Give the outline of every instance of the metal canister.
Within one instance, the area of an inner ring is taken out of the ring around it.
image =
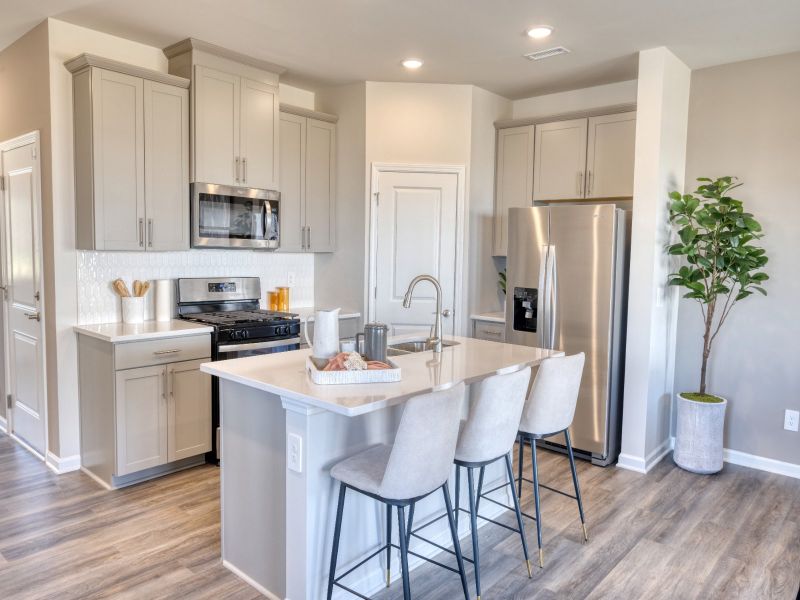
[[[356,334],[356,343],[358,348],[358,338],[363,337],[363,353],[367,360],[374,360],[383,362],[387,361],[388,327],[385,323],[372,322],[365,325],[363,333]]]

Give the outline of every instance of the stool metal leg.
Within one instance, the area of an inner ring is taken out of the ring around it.
[[[398,506],[398,515],[399,537],[401,560],[403,587],[403,594],[404,600],[411,600],[410,589],[410,585],[408,569],[408,554],[406,529],[405,510],[403,506]]]
[[[459,570],[465,600],[469,600],[469,592],[461,549],[456,525],[453,514],[453,508],[450,499],[449,486],[446,481],[442,488],[444,497],[445,505],[455,553]]]
[[[510,453],[505,456],[506,467],[509,484],[512,488],[512,494],[517,522],[520,533],[524,556],[529,577],[530,579],[532,576],[531,567],[528,550],[527,543],[524,532],[523,522],[518,499],[513,490],[513,484],[514,482],[511,455]]]
[[[461,476],[460,466],[456,465],[455,476],[455,524],[457,529],[459,522],[460,504],[460,492],[461,484],[460,480]]]
[[[537,539],[539,550],[539,562],[540,568],[543,568],[542,530],[540,506],[540,494],[538,476],[538,470],[536,444],[536,440],[531,438],[532,462],[534,489],[535,513],[537,529]]]
[[[415,502],[410,504],[409,512],[407,534],[407,539],[406,541],[407,547],[410,546],[410,541],[413,525],[414,514],[415,508]]]
[[[339,489],[339,494],[335,524],[334,536],[331,554],[330,568],[328,582],[327,599],[331,600],[335,576],[342,521],[344,502],[345,500],[346,486],[340,482]]]
[[[478,514],[484,480],[485,472],[485,465],[480,468],[477,491],[476,502],[476,514]]]
[[[567,429],[565,433],[566,442],[574,487],[579,510],[580,518],[582,525],[584,537],[584,541],[588,541],[588,534],[584,514],[581,494],[577,474],[573,450],[569,430]]]
[[[467,467],[469,494],[470,513],[471,525],[471,534],[473,550],[473,559],[475,575],[477,600],[481,599],[480,569],[479,550],[477,524],[477,514],[474,483],[474,468]]]
[[[522,496],[523,470],[524,454],[524,450],[525,438],[520,435],[518,446],[518,484],[517,495],[520,501]]]
[[[386,527],[386,537],[387,541],[386,558],[386,588],[390,587],[391,577],[391,558],[392,550],[391,546],[392,542],[392,506],[387,504]]]

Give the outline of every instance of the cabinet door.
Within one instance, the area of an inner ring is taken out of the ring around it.
[[[240,77],[199,65],[195,69],[194,127],[193,181],[226,185],[238,185],[241,174],[241,166],[238,162],[239,158],[239,141]]]
[[[474,337],[478,339],[499,342],[503,342],[505,338],[505,325],[506,324],[486,321],[476,320],[474,322]]]
[[[95,209],[95,249],[100,250],[133,250],[144,249],[144,219],[145,213],[144,168],[143,93],[143,79],[111,71],[94,68],[92,72],[92,95],[94,195]]]
[[[633,197],[633,185],[636,117],[635,111],[617,114],[589,118],[587,158],[587,175],[586,198]]]
[[[281,194],[280,207],[280,252],[300,252],[304,250],[305,200],[305,163],[306,141],[306,118],[287,113],[280,113],[280,190]]]
[[[241,125],[240,132],[241,146],[240,155],[242,162],[241,183],[249,187],[278,190],[279,160],[279,103],[276,87],[242,77],[241,90]]]
[[[211,413],[211,376],[200,371],[200,365],[208,360],[198,360],[170,364],[166,366],[168,386],[168,420],[169,424],[168,445],[168,458],[170,462],[211,451],[212,418]]]
[[[532,203],[534,146],[534,126],[523,126],[499,130],[497,134],[496,180],[494,216],[493,256],[505,256],[507,252],[508,209],[514,207],[530,207]]]
[[[116,372],[116,470],[115,475],[120,476],[163,464],[168,461],[167,410],[164,381],[166,374],[165,366],[153,366],[126,370]]]
[[[308,119],[306,141],[306,172],[305,203],[306,243],[307,249],[313,252],[330,252],[334,251],[335,235],[335,162],[336,141],[334,124],[313,119]]]
[[[585,118],[537,125],[535,129],[534,188],[533,200],[550,200],[580,198],[584,197],[588,119]]]
[[[146,229],[146,250],[184,250],[189,248],[189,208],[188,169],[189,165],[188,106],[188,90],[151,81],[144,81],[145,179]]]

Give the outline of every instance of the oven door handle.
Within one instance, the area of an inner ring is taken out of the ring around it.
[[[301,340],[299,337],[293,337],[284,339],[261,342],[256,342],[232,345],[221,345],[217,347],[218,352],[223,353],[235,352],[249,350],[254,350],[272,348],[295,344],[299,344]]]

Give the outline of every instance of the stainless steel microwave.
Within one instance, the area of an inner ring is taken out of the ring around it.
[[[192,201],[191,205],[192,237],[192,247],[203,248],[253,249],[278,249],[280,240],[280,191],[238,187],[194,182],[191,186]]]

